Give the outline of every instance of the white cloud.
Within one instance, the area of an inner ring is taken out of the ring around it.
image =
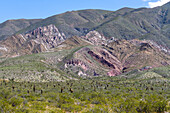
[[[157,7],[157,6],[161,6],[169,2],[170,2],[170,0],[159,0],[156,2],[150,2],[148,3],[150,8]],[[142,0],[145,1],[147,0]]]

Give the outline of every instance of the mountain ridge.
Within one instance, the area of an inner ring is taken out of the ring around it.
[[[49,53],[43,61],[66,72],[74,74],[81,76],[100,76],[104,75],[111,76],[116,76],[122,73],[131,71],[135,69],[141,69],[144,67],[155,67],[166,66],[170,65],[170,57],[169,59],[170,52],[168,44],[169,44],[169,37],[168,33],[169,25],[169,8],[167,4],[165,6],[153,8],[141,8],[137,9],[127,8],[123,8],[115,12],[103,10],[84,10],[68,12],[59,15],[55,15],[46,19],[41,20],[25,28],[4,40],[0,41],[0,58],[16,57],[31,54]],[[55,54],[54,56],[50,56],[50,54]],[[61,56],[56,54],[60,54],[61,51]]]
[[[131,39],[135,37],[142,38],[148,38],[158,42],[162,45],[166,45],[169,47],[167,38],[169,38],[167,30],[162,31],[156,34],[157,35],[162,38],[164,39],[160,41],[156,40],[154,33],[158,32],[160,29],[158,23],[155,24],[151,21],[149,20],[154,20],[152,19],[144,21],[138,20],[135,21],[144,22],[144,25],[137,25],[132,21],[128,20],[131,19],[136,19],[136,17],[145,18],[145,12],[147,12],[150,14],[154,14],[154,12],[157,16],[160,12],[157,10],[164,10],[168,12],[169,12],[169,7],[168,7],[170,3],[168,3],[164,5],[159,7],[153,8],[140,8],[136,9],[124,7],[116,11],[109,11],[105,10],[91,9],[74,11],[70,11],[60,14],[49,17],[39,22],[37,22],[33,25],[30,25],[30,26],[19,31],[16,32],[19,33],[23,33],[35,29],[39,27],[46,26],[50,24],[54,24],[60,31],[65,32],[66,35],[70,37],[73,36],[79,36],[83,35],[92,30],[96,30],[101,33],[105,35],[107,37],[111,37],[124,38]],[[152,33],[145,33],[150,30],[155,32]],[[142,14],[142,17],[140,15],[136,15],[136,13],[140,13]],[[124,30],[124,34],[121,33],[120,30]],[[117,26],[117,28],[112,28],[114,27],[112,26]],[[168,17],[167,19],[167,23],[169,21]],[[149,25],[150,22],[153,23],[153,24]],[[151,18],[148,15],[147,18]],[[130,27],[128,26],[133,26],[134,28]],[[158,31],[155,30],[156,27]],[[121,28],[119,30],[118,27],[119,27]],[[107,31],[104,29],[108,29]],[[144,10],[144,12],[141,13]],[[104,26],[104,28],[101,27]],[[118,19],[119,21],[116,20]],[[110,31],[108,30],[111,29]]]
[[[36,24],[29,27],[18,32],[18,33],[22,33],[38,27],[45,26],[50,24],[54,24],[61,32],[64,32],[67,37],[76,36],[81,36],[86,34],[90,31],[95,30],[102,34],[106,37],[115,37],[119,39],[132,39],[136,38],[152,40],[163,46],[170,48],[169,41],[169,11],[169,7],[167,7],[170,3],[168,3],[160,7],[152,8],[141,8],[137,9],[127,8],[123,8],[116,11],[98,10],[93,9],[89,10],[82,10],[66,12],[61,14],[52,16],[43,20],[43,21],[36,23]]]
[[[8,20],[0,24],[0,40],[1,40],[5,39],[11,35],[12,35],[18,31],[27,27],[30,25],[35,23],[41,20],[42,19],[16,19],[12,20]]]

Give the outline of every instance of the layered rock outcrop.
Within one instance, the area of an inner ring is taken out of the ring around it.
[[[16,54],[19,55],[30,54],[35,53],[46,52],[51,51],[51,49],[55,48],[61,43],[66,40],[67,37],[66,37],[64,33],[60,32],[57,27],[54,26],[56,25],[47,25],[49,26],[40,27],[32,31],[30,31],[24,34],[20,34],[14,35],[10,37],[5,40],[0,42],[1,47],[0,50],[1,55],[4,56],[8,55],[9,56],[16,56]]]
[[[98,32],[96,31],[90,31],[90,32],[85,35],[87,36],[84,36],[80,37],[90,42],[94,45],[100,45],[108,43],[107,42],[106,38]]]
[[[65,41],[66,37],[64,33],[59,32],[58,28],[54,25],[51,25],[53,24],[47,26],[41,27],[40,27],[32,31],[25,34],[24,36],[26,39],[27,40],[33,40],[38,44],[42,44],[47,47],[46,48],[48,51],[49,49],[57,47],[57,45],[64,41]]]

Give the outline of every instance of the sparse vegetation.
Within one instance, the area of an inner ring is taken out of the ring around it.
[[[37,112],[127,112],[131,113],[140,112],[162,112],[169,111],[170,107],[168,104],[170,97],[169,92],[170,94],[169,86],[170,88],[169,82],[162,81],[160,82],[154,81],[150,83],[150,80],[130,79],[126,79],[123,77],[96,77],[98,78],[79,80],[71,80],[63,82],[53,82],[55,81],[41,83],[29,82],[15,82],[11,80],[7,82],[8,81],[0,81],[0,108],[1,112],[28,112],[32,113]]]
[[[165,67],[154,68],[146,71],[134,70],[130,72],[124,73],[118,76],[112,77],[105,76],[103,77],[89,77],[83,78],[79,77],[73,73],[70,76],[70,73],[66,73],[55,66],[54,62],[48,64],[44,62],[55,57],[64,55],[64,52],[60,52],[60,54],[54,53],[46,53],[36,54],[2,60],[0,67],[0,108],[1,112],[24,112],[28,113],[45,112],[106,112],[127,112],[131,113],[140,112],[169,112],[170,108],[169,101],[170,103],[170,89],[169,91],[170,84],[170,80],[169,76],[170,68],[169,66]],[[74,52],[75,48],[73,50],[65,52],[66,56],[71,54],[73,54],[69,52]]]

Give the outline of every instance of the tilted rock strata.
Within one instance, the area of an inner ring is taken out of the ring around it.
[[[3,41],[0,42],[1,46],[0,52],[3,56],[7,55],[11,56],[15,56],[16,54],[21,55],[30,54],[34,53],[47,52],[51,50],[51,49],[56,47],[61,43],[64,41],[65,41],[66,37],[64,34],[65,33],[60,33],[58,29],[54,26],[56,25],[50,25],[48,26],[40,27],[34,30],[24,34],[20,34],[12,36]]]

